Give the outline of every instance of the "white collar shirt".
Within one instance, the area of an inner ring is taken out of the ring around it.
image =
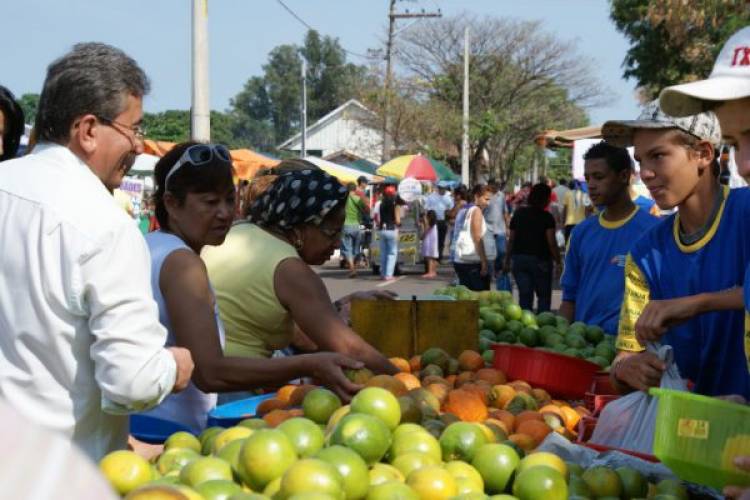
[[[453,207],[453,200],[447,192],[443,195],[434,190],[426,199],[425,204],[425,210],[434,210],[438,221],[444,221],[446,212]]]
[[[167,331],[160,325],[150,283],[150,256],[142,235],[88,166],[65,147],[41,143],[31,155],[0,164],[0,353],[0,396],[25,417],[66,436],[95,461],[113,449],[126,447],[129,412],[147,409],[161,402],[175,385],[176,365],[173,357],[164,347]]]

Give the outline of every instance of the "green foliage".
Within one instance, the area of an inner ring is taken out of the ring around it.
[[[680,0],[611,0],[610,16],[618,30],[626,36],[631,45],[623,62],[623,76],[637,81],[644,98],[654,99],[662,88],[673,84],[705,78],[709,75],[715,59],[724,43],[734,32],[750,23],[750,12],[743,1],[737,0],[695,0],[688,2]]]
[[[39,100],[39,94],[30,93],[26,93],[21,96],[18,100],[18,102],[23,111],[24,115],[25,123],[29,124],[33,124],[35,121]]]

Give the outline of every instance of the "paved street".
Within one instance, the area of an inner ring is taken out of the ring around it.
[[[356,278],[348,278],[348,271],[339,269],[337,260],[328,263],[324,266],[317,268],[333,300],[353,292],[363,290],[375,290],[379,289],[392,291],[402,296],[431,294],[434,289],[448,285],[453,279],[453,272],[452,267],[443,264],[438,270],[439,278],[433,280],[421,279],[421,275],[424,271],[422,267],[407,268],[404,275],[399,276],[397,280],[390,282],[383,282],[368,269],[362,269]],[[561,293],[559,289],[554,289],[552,300],[552,307],[555,311],[559,307],[561,299]]]

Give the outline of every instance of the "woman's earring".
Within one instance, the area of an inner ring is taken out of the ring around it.
[[[300,234],[296,231],[295,232],[295,240],[293,245],[294,247],[298,252],[302,250],[304,243],[302,238]]]

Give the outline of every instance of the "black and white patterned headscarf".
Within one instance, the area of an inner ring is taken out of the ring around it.
[[[250,221],[265,227],[277,227],[283,229],[288,229],[303,224],[319,225],[329,212],[346,201],[348,191],[339,181],[322,170],[305,169],[297,171],[287,172],[279,176],[265,194],[258,198],[253,204],[250,210]]]

